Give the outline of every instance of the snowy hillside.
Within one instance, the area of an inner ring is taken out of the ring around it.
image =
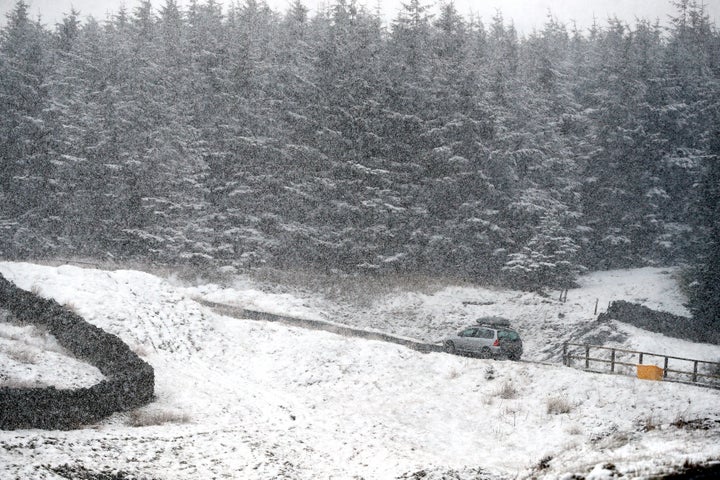
[[[641,381],[631,377],[592,374],[560,366],[471,359],[438,353],[422,354],[394,345],[256,321],[219,316],[194,300],[201,297],[274,313],[323,319],[434,341],[489,312],[510,317],[524,338],[527,359],[556,361],[558,343],[582,335],[599,335],[593,324],[595,301],[629,300],[681,314],[683,300],[674,285],[672,272],[654,269],[596,274],[583,279],[581,288],[569,291],[567,303],[559,303],[558,296],[450,286],[423,293],[395,289],[362,304],[324,298],[320,293],[276,289],[272,292],[244,277],[224,285],[187,285],[137,271],[103,271],[66,266],[51,267],[20,263],[0,263],[0,272],[21,287],[70,305],[90,322],[118,335],[155,368],[157,402],[136,411],[117,415],[93,427],[69,432],[31,430],[0,432],[0,478],[58,479],[68,472],[124,472],[128,478],[183,479],[229,478],[250,479],[384,479],[420,477],[439,478],[454,471],[454,478],[557,478],[572,472],[595,478],[610,478],[611,471],[597,466],[611,463],[629,478],[655,474],[674,466],[720,458],[720,392],[677,384]],[[92,373],[48,347],[48,353],[14,357],[14,363],[3,362],[1,382],[27,381],[28,370],[39,372],[32,379],[63,387],[92,383]],[[619,345],[667,350],[668,354],[720,359],[720,347],[697,345],[619,325],[612,326]],[[0,355],[10,358],[24,343],[39,345],[43,332],[16,332],[19,327],[0,322]],[[44,368],[46,355],[54,354],[55,371]]]

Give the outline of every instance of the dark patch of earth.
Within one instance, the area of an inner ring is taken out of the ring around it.
[[[503,478],[491,474],[481,468],[465,469],[460,470],[436,468],[437,469],[424,469],[411,473],[406,473],[395,480],[500,480]]]
[[[62,477],[72,480],[155,480],[151,477],[143,476],[130,473],[121,470],[115,471],[108,469],[100,471],[93,471],[81,465],[76,465],[64,464],[66,465],[54,466],[45,465],[46,469]]]
[[[708,480],[720,478],[720,462],[713,462],[705,465],[688,464],[684,465],[680,471],[658,477],[658,480]]]

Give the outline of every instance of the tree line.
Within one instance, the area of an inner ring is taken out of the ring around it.
[[[632,26],[614,17],[584,30],[559,22],[550,13],[542,28],[521,36],[500,12],[486,20],[461,16],[451,2],[441,3],[436,13],[419,0],[409,0],[389,24],[352,0],[339,0],[312,16],[300,0],[279,13],[260,0],[245,0],[223,9],[215,0],[193,1],[184,9],[168,0],[157,10],[146,0],[99,21],[72,10],[52,29],[29,17],[27,2],[19,0],[0,31],[0,253],[5,258],[67,254],[249,268],[260,265],[380,272],[441,273],[528,288],[569,285],[581,270],[692,263],[696,306],[712,304],[719,272],[720,204],[720,35],[699,1],[677,0],[667,27],[640,18]]]

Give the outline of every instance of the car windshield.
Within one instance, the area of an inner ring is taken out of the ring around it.
[[[498,338],[501,339],[505,339],[513,341],[515,341],[519,340],[519,336],[516,332],[509,330],[499,330],[498,333]]]

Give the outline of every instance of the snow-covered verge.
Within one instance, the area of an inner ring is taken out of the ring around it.
[[[720,392],[686,385],[643,381],[631,377],[594,374],[559,366],[470,359],[438,353],[422,354],[395,345],[274,324],[219,316],[195,301],[196,296],[276,313],[326,319],[433,340],[486,313],[510,316],[524,337],[527,358],[554,359],[549,345],[580,330],[591,333],[595,298],[605,305],[613,299],[640,300],[651,306],[680,310],[681,298],[670,285],[671,275],[655,269],[613,274],[603,288],[600,275],[590,277],[562,303],[552,296],[464,287],[446,287],[434,293],[392,292],[361,308],[305,293],[267,293],[244,278],[229,286],[185,286],[146,273],[43,266],[21,263],[0,263],[0,272],[21,287],[72,305],[86,320],[120,337],[155,368],[157,402],[131,413],[118,414],[90,428],[69,432],[29,430],[0,433],[0,478],[57,479],[66,471],[125,472],[126,478],[369,479],[411,478],[414,473],[440,478],[557,478],[574,473],[609,479],[610,472],[595,466],[610,463],[628,478],[650,476],[680,464],[720,458]],[[642,344],[652,337],[652,347],[671,349],[673,354],[720,356],[719,347],[695,345],[631,329],[622,330],[623,344]],[[77,378],[78,386],[88,379],[64,362],[56,368],[58,376]]]

